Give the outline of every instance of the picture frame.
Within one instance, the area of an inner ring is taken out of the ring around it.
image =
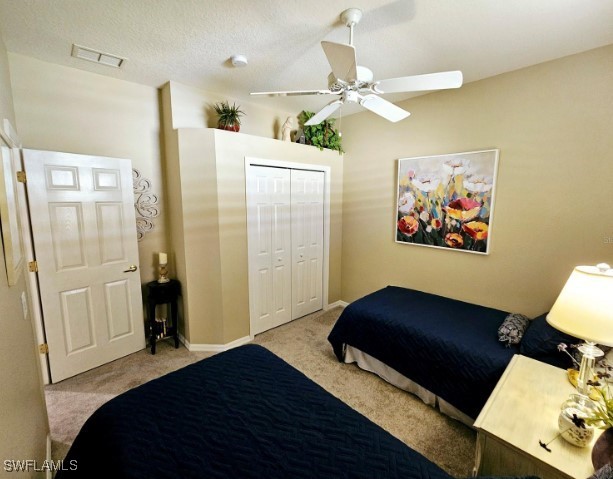
[[[489,255],[492,233],[492,225],[499,153],[498,149],[476,151],[417,157],[399,159],[397,165],[396,242],[402,244],[410,244],[435,248]]]
[[[17,283],[24,265],[24,252],[22,240],[17,189],[16,165],[19,158],[19,150],[15,141],[14,129],[7,134],[6,127],[8,120],[4,120],[4,129],[0,129],[0,226],[2,234],[2,241],[8,285],[12,286]]]

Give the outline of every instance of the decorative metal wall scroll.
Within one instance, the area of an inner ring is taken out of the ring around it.
[[[134,168],[133,170],[133,189],[135,197],[135,201],[137,237],[138,242],[142,240],[145,234],[153,230],[155,225],[152,219],[158,217],[160,213],[158,202],[158,196],[150,192],[151,188],[151,180],[143,177],[139,170]]]

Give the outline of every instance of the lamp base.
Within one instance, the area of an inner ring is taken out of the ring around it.
[[[159,267],[159,279],[156,281],[159,283],[166,283],[170,281],[168,277],[168,272],[166,264],[160,264]]]
[[[577,391],[584,396],[589,397],[591,387],[591,383],[593,380],[595,372],[595,366],[596,358],[604,356],[604,352],[596,346],[594,342],[587,341],[577,349],[582,353],[582,358],[577,383]]]
[[[582,354],[582,358],[579,373],[577,380],[577,394],[571,394],[568,400],[563,403],[558,421],[559,430],[563,438],[570,443],[579,447],[584,447],[591,442],[594,434],[594,428],[584,423],[585,418],[592,416],[595,408],[595,404],[589,397],[592,382],[594,378],[594,369],[596,358],[604,355],[603,351],[598,348],[593,342],[587,341],[578,348]]]

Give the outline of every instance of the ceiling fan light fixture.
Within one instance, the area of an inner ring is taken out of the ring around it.
[[[363,98],[358,92],[351,90],[347,90],[343,95],[343,99],[346,101],[361,104]]]
[[[248,65],[248,60],[246,56],[241,54],[234,54],[236,55],[232,55],[230,59],[231,63],[234,67],[239,68],[244,67]]]

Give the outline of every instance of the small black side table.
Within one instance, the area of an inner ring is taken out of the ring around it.
[[[166,331],[168,337],[174,337],[175,349],[179,347],[178,330],[178,315],[177,300],[181,290],[181,286],[179,281],[172,279],[165,283],[160,283],[155,280],[146,284],[148,296],[147,303],[147,314],[150,324],[150,337],[151,353],[155,355],[157,337],[161,332],[161,323],[156,322],[155,317],[155,313],[156,305],[168,303],[170,308],[171,324]]]

